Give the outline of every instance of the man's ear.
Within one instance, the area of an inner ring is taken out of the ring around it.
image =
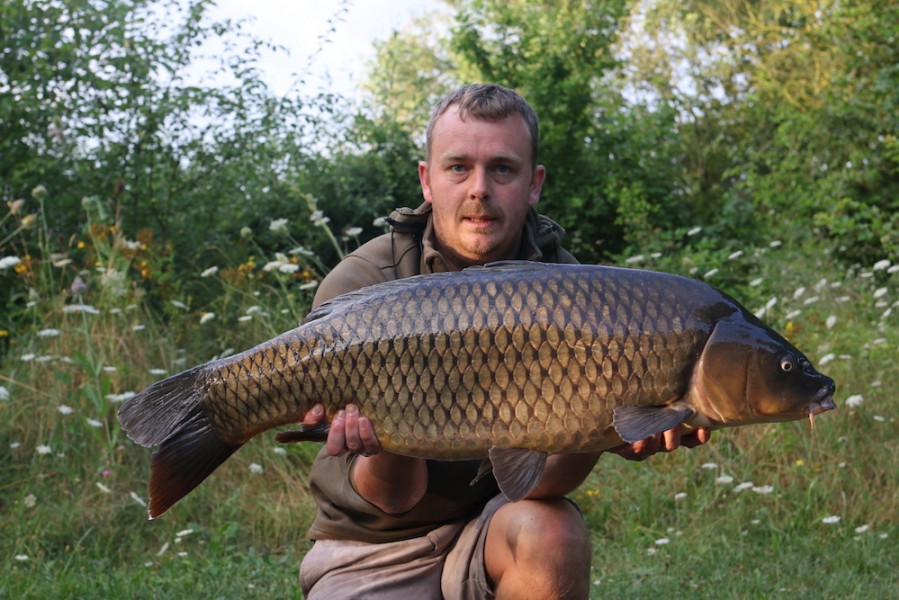
[[[529,192],[529,205],[532,206],[536,205],[539,200],[542,190],[542,186],[545,180],[546,174],[546,168],[542,165],[537,165],[534,170]]]
[[[418,172],[424,200],[429,203],[433,202],[429,183],[429,164],[425,161],[420,161],[418,167]]]

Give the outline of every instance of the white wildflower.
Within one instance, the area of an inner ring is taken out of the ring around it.
[[[107,494],[112,494],[112,490],[101,482],[95,482],[96,485],[98,489]]]
[[[62,333],[57,329],[49,328],[47,329],[43,329],[37,332],[37,336],[44,338],[51,337],[57,337]]]
[[[299,265],[291,263],[284,263],[279,266],[279,272],[286,274],[291,274],[295,273],[299,271]]]
[[[67,314],[80,313],[85,314],[96,315],[100,314],[100,311],[92,306],[84,304],[75,304],[71,305],[66,305],[63,309],[63,313]]]
[[[10,443],[9,447],[14,450],[20,448],[21,446],[21,442],[12,442],[13,443]]]
[[[798,299],[805,293],[806,289],[804,286],[801,286],[795,290],[793,294],[793,299]]]
[[[631,256],[625,259],[625,264],[634,264],[639,263],[643,261],[645,257],[641,254]]]
[[[742,256],[744,251],[740,250],[736,250],[738,251],[732,252],[729,256],[728,254],[727,260],[733,260],[738,258]]]
[[[177,555],[179,557],[187,557],[188,555],[188,553],[184,551],[180,551],[182,552],[178,552]]]
[[[158,368],[152,368],[148,370],[148,373],[155,376],[160,376],[168,374],[166,369]]]
[[[140,505],[146,507],[147,505],[145,501],[136,493],[132,490],[129,494],[129,495],[132,499],[133,500]]]
[[[772,248],[776,248],[781,246],[782,245],[782,241],[778,240],[774,240],[768,245]]]
[[[270,224],[270,231],[280,234],[286,234],[288,231],[287,227],[288,219],[283,218],[272,220]]]
[[[298,246],[287,252],[292,256],[298,255],[309,256],[314,256],[314,252],[311,251],[302,246]]]
[[[123,392],[120,394],[106,394],[106,399],[115,404],[129,400],[135,396],[135,392]]]
[[[127,290],[127,279],[125,273],[113,268],[108,268],[101,275],[100,280],[102,287],[111,295],[117,297],[123,296]]]
[[[829,353],[820,358],[818,362],[819,367],[820,366],[824,366],[829,363],[833,361],[835,358],[835,354],[831,353]]]
[[[658,551],[659,550],[655,547],[649,547],[646,552],[650,555],[655,555]]]
[[[833,329],[837,321],[837,317],[834,315],[830,315],[827,319],[825,324],[826,324],[827,329]]]
[[[299,286],[298,285],[298,289],[303,290],[308,290],[315,289],[319,285],[318,281],[313,280],[313,281],[308,282]]]
[[[330,222],[330,218],[324,215],[323,211],[319,210],[315,210],[310,217],[310,221],[316,226],[324,226]]]
[[[791,320],[795,318],[801,314],[801,310],[797,309],[796,309],[787,313],[785,316],[786,319]]]
[[[260,474],[264,472],[264,468],[260,465],[256,463],[252,463],[249,467],[250,472],[254,474]]]
[[[0,401],[8,401],[10,397],[10,394],[8,390],[5,386],[0,386]]]
[[[696,226],[687,231],[687,236],[693,236],[701,232],[702,231],[702,227],[700,226]]]
[[[768,485],[764,486],[753,486],[752,491],[759,494],[768,494],[772,493],[774,489],[773,486]]]
[[[101,428],[103,424],[98,420],[90,418],[87,418],[86,421],[91,427],[97,428]]]
[[[23,503],[27,508],[32,508],[36,506],[37,499],[34,494],[29,494],[23,498]]]
[[[713,276],[719,272],[719,268],[713,268],[703,274],[703,279],[707,279]]]
[[[676,493],[674,497],[675,501],[679,501],[684,499],[687,498],[688,494],[684,492]]]
[[[65,405],[59,405],[57,408],[58,412],[63,415],[68,415],[73,413],[74,411],[72,407]]]
[[[778,303],[778,299],[776,297],[772,297],[766,304],[765,307],[768,311],[772,308]]]
[[[199,321],[200,325],[207,323],[212,320],[215,319],[216,316],[214,312],[204,312],[201,317]]]
[[[886,422],[886,418],[883,416],[879,415],[875,415],[872,417],[875,421],[880,422]]]
[[[346,231],[345,235],[349,237],[356,237],[362,233],[363,229],[360,227],[351,227],[346,230]]]
[[[372,225],[373,223],[373,226],[378,228],[387,227],[389,224],[386,218],[384,217],[379,217],[375,219],[374,219]]]
[[[840,522],[841,521],[841,517],[837,515],[831,515],[824,518],[823,518],[821,522],[825,524],[836,524]]]
[[[658,546],[662,545],[666,545],[670,543],[670,539],[668,538],[661,538],[656,540],[655,540],[654,544]]]
[[[276,454],[283,456],[287,454],[287,453],[286,449],[280,446],[276,446],[278,447],[273,448],[273,452]]]
[[[734,487],[733,491],[736,492],[741,492],[747,489],[750,489],[754,487],[754,484],[751,482],[743,482]]]
[[[14,559],[17,561],[21,562],[25,562],[29,560],[29,555],[19,554],[15,555]]]
[[[252,315],[244,315],[237,318],[238,322],[247,322],[252,320],[253,319]]]
[[[756,287],[763,283],[764,279],[764,278],[759,277],[752,280],[749,284],[752,287]]]
[[[39,455],[49,455],[52,451],[51,447],[48,445],[41,445],[37,446],[36,451]]]
[[[888,289],[885,287],[881,287],[876,290],[873,295],[874,299],[878,299],[882,297],[888,293]]]
[[[899,272],[899,264],[891,266],[887,270],[888,274],[892,274],[896,272]]]
[[[34,360],[36,356],[34,353],[28,353],[20,356],[20,360],[24,362],[30,362]]]
[[[855,533],[859,534],[867,532],[869,530],[869,526],[868,524],[864,524],[855,528]]]
[[[170,303],[177,308],[181,309],[182,310],[186,310],[188,309],[187,305],[180,301],[176,300],[171,300]]]
[[[53,261],[52,264],[54,267],[61,268],[67,266],[73,262],[72,259],[68,258],[64,258],[56,261]]]
[[[200,275],[200,277],[204,278],[209,277],[218,273],[219,269],[217,266],[213,266],[204,270]]]
[[[884,259],[877,262],[873,265],[873,270],[876,271],[880,270],[884,270],[890,267],[891,263],[890,259]]]
[[[804,305],[809,305],[815,303],[820,300],[820,296],[812,296],[810,297],[805,299],[803,302]]]
[[[274,260],[276,261],[271,261],[267,263],[263,266],[263,272],[269,272],[278,269],[285,263],[279,260]]]
[[[103,371],[107,373],[114,373],[118,371],[117,367],[108,365],[103,367]]]
[[[6,256],[0,259],[0,270],[4,270],[18,265],[22,261],[18,257],[12,256]]]
[[[857,407],[863,403],[864,399],[862,395],[858,394],[853,394],[846,399],[845,404],[848,407]]]
[[[194,533],[194,529],[190,528],[189,529],[185,529],[178,532],[175,535],[176,538],[180,538],[191,534]]]
[[[732,476],[726,475],[721,475],[714,480],[718,484],[728,484],[732,483],[734,479]]]
[[[169,547],[169,542],[165,542],[156,555],[158,557],[162,556],[168,549]]]
[[[701,465],[701,469],[712,470],[717,469],[718,466],[717,463],[711,462],[706,462]]]
[[[146,329],[145,325],[141,324],[137,324],[132,326],[132,331],[137,332],[142,331]]]

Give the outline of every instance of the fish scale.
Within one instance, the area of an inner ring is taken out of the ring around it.
[[[816,372],[799,352],[723,292],[691,279],[646,271],[592,266],[508,263],[460,272],[411,278],[373,286],[340,297],[318,308],[297,328],[238,355],[210,362],[150,386],[121,407],[120,419],[127,433],[141,445],[159,445],[151,475],[151,515],[159,514],[196,485],[248,439],[268,429],[301,420],[314,403],[323,403],[328,419],[351,402],[371,421],[384,451],[447,461],[489,457],[504,493],[505,470],[523,469],[531,474],[523,485],[534,485],[547,453],[600,451],[623,444],[626,437],[656,433],[679,423],[707,426],[742,424],[712,422],[700,405],[717,382],[696,371],[707,345],[718,348],[712,358],[734,351],[733,366],[782,352],[808,364],[811,382],[789,383],[802,389],[796,400],[806,410],[817,393],[819,406],[834,382]],[[792,406],[777,408],[771,420],[800,417]],[[711,402],[754,403],[758,398],[715,398]],[[713,376],[725,381],[732,376],[727,367]],[[716,405],[715,414],[729,414]]]

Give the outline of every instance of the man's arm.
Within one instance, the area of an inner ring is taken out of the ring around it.
[[[427,489],[428,479],[426,460],[403,456],[383,451],[369,419],[361,415],[355,405],[351,404],[332,418],[325,448],[333,456],[340,456],[349,452],[357,454],[352,466],[350,476],[353,487],[361,497],[387,514],[400,514],[412,509],[423,497]],[[316,405],[305,415],[304,424],[317,425],[324,417],[323,405]]]

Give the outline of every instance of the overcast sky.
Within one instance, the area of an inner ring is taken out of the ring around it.
[[[336,0],[218,0],[218,6],[211,9],[210,16],[215,19],[226,18],[238,19],[253,17],[246,30],[257,36],[290,48],[290,56],[277,55],[265,61],[264,66],[266,81],[277,95],[287,91],[295,73],[303,71],[309,59],[320,45],[322,35],[330,40],[315,59],[307,82],[314,86],[307,91],[328,90],[352,97],[356,97],[358,87],[364,78],[366,63],[374,57],[373,41],[386,38],[393,30],[400,29],[411,23],[415,17],[440,8],[440,0],[352,0],[347,2],[348,10],[335,22],[336,32],[328,35],[328,20],[334,18],[341,3]]]

